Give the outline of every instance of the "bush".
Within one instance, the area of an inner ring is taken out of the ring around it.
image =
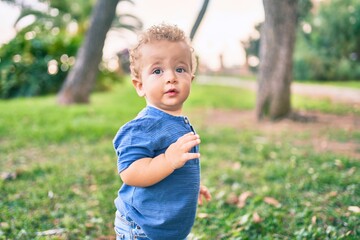
[[[50,31],[53,33],[49,33],[43,28],[38,26],[33,30],[26,28],[19,32],[15,38],[1,48],[0,53],[0,70],[1,74],[0,87],[0,98],[12,98],[22,96],[34,96],[57,92],[61,86],[72,64],[74,63],[77,50],[81,43],[82,37],[76,36],[71,36],[65,31]]]
[[[360,38],[360,23],[359,19],[360,9],[360,5],[358,1],[354,0],[345,1],[337,0],[322,2],[317,11],[313,11],[300,25],[304,28],[299,28],[296,44],[295,54],[294,69],[295,79],[341,80],[360,79],[360,72],[359,68],[360,58],[359,54],[360,48],[359,42]]]
[[[54,30],[54,28],[50,31],[40,26],[26,28],[19,32],[15,38],[0,48],[0,98],[5,99],[20,97],[27,97],[57,93],[60,89],[71,67],[75,62],[75,58],[77,51],[81,44],[83,38],[82,35],[71,35],[65,30]],[[114,81],[118,79],[123,80],[116,73],[110,72],[107,68],[103,67],[99,74],[99,79],[96,84],[96,90],[107,90]]]

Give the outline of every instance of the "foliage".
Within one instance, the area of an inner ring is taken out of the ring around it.
[[[302,28],[298,35],[298,43],[295,58],[295,78],[300,79],[338,80],[360,79],[360,2],[355,0],[349,0],[345,1],[337,0],[331,0],[320,5],[319,9],[302,22]]]
[[[31,96],[48,94],[57,92],[61,85],[69,69],[75,60],[74,57],[81,41],[81,36],[71,36],[65,31],[53,31],[47,34],[46,31],[52,31],[43,25],[39,25],[33,29],[27,28],[23,29],[14,39],[0,49],[0,69],[1,73],[0,88],[0,98],[10,98],[22,96]]]
[[[252,63],[251,60],[255,58],[255,59],[259,60],[260,40],[260,35],[261,27],[263,23],[259,23],[255,25],[253,34],[245,41],[242,41],[246,55],[246,60],[248,63],[251,71],[255,73],[257,73],[258,69],[258,62]]]
[[[253,93],[244,90],[227,87],[195,85],[186,108],[202,139],[201,149],[202,157],[202,182],[210,188],[213,195],[213,201],[200,207],[193,233],[194,239],[356,239],[360,238],[359,225],[359,214],[348,210],[348,206],[360,206],[360,175],[356,173],[360,167],[359,160],[329,152],[318,153],[308,145],[312,129],[307,129],[297,134],[292,130],[292,135],[287,131],[280,131],[270,134],[257,128],[238,128],[206,124],[204,116],[215,109],[249,110],[254,104],[255,98]],[[112,145],[112,138],[119,127],[135,116],[145,103],[137,95],[130,83],[117,86],[111,93],[97,93],[92,95],[92,105],[74,105],[65,108],[57,105],[53,96],[1,101],[0,136],[1,147],[0,164],[0,239],[109,239],[114,236],[112,228],[115,210],[113,202],[121,183],[116,172],[116,158]],[[360,141],[360,131],[354,128],[351,132],[332,129],[327,133],[332,140],[347,141]],[[228,196],[239,195],[245,191],[253,192],[242,209],[231,203]],[[302,109],[304,103],[317,102],[321,104],[306,106],[311,110],[319,110],[319,106],[327,105],[330,110],[333,104],[304,97],[294,105]],[[53,230],[59,234],[52,237],[47,230]],[[264,201],[266,196],[275,198],[271,201]],[[126,102],[132,104],[117,104]]]
[[[51,1],[41,0],[37,2],[42,4],[43,9],[39,10],[30,5],[22,5],[22,2],[12,1],[15,4],[23,6],[21,13],[14,26],[19,29],[16,37],[0,48],[0,98],[11,98],[23,96],[32,96],[41,95],[58,92],[70,69],[74,63],[77,50],[80,46],[88,26],[89,16],[91,12],[94,1],[73,1],[69,0],[63,1]],[[103,63],[100,68],[96,89],[101,90],[108,89],[112,83],[123,78],[106,67],[106,63]],[[134,16],[127,14],[123,14],[114,19],[113,29],[119,31],[119,29],[127,29],[132,31],[142,26],[140,21]],[[27,26],[21,27],[24,19],[31,17],[34,19]]]
[[[294,65],[293,69],[294,79],[301,80],[313,80],[315,79],[324,81],[335,80],[345,80],[360,79],[360,5],[359,1],[353,0],[342,1],[340,0],[333,0],[329,1],[325,1],[316,8],[311,10],[312,4],[308,1],[299,1],[299,25],[297,31],[297,37],[294,58]],[[243,42],[246,53],[248,57],[259,57],[260,31],[261,22],[255,28],[254,35],[249,37],[249,39]],[[252,71],[257,72],[257,66],[250,65]]]

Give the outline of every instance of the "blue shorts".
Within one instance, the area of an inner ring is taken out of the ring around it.
[[[143,231],[135,222],[121,214],[120,212],[116,211],[115,224],[114,222],[115,227],[114,228],[116,235],[116,240],[150,240]]]
[[[147,237],[143,230],[133,221],[122,214],[118,211],[116,211],[116,215],[114,225],[115,225],[114,229],[116,234],[116,240],[151,240],[151,239]],[[187,240],[187,238],[183,239]]]

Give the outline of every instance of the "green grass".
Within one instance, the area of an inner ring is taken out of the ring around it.
[[[351,88],[360,89],[360,80],[347,80],[329,81],[309,80],[300,80],[294,79],[293,82],[302,84],[317,85],[334,86],[338,87]],[[220,80],[223,77],[232,77],[244,80],[251,81],[257,81],[257,76],[255,75],[242,76],[234,75],[219,74],[215,74],[211,76]]]
[[[295,111],[319,111],[325,113],[333,114],[342,115],[352,114],[360,116],[360,105],[349,105],[342,103],[338,102],[334,102],[327,98],[321,99],[321,100],[309,97],[306,97],[298,95],[292,95],[291,99],[293,107]]]
[[[5,101],[0,101],[0,172],[16,173],[16,177],[10,180],[0,179],[0,239],[95,239],[104,236],[113,236],[114,200],[121,182],[116,172],[116,158],[112,145],[112,138],[120,126],[134,117],[144,104],[130,85],[119,85],[111,92],[93,94],[91,105],[79,105],[66,107],[58,106],[53,96]],[[202,183],[209,187],[213,195],[213,201],[199,208],[200,217],[196,219],[192,234],[198,239],[357,239],[360,235],[360,215],[347,210],[349,206],[360,206],[360,163],[357,159],[329,152],[317,153],[308,144],[299,144],[299,138],[306,143],[311,135],[305,132],[300,135],[283,132],[268,134],[257,129],[236,129],[224,126],[215,127],[193,122],[202,139],[201,149],[202,157]],[[190,98],[185,107],[186,112],[205,112],[213,108],[244,110],[252,109],[255,101],[254,93],[246,90],[214,86],[194,85]],[[303,110],[324,111],[335,114],[360,114],[353,106],[340,105],[332,106],[331,102],[315,100],[294,96],[294,108]],[[350,133],[332,128],[326,135],[330,139],[345,142],[351,140],[359,141],[360,129]],[[238,195],[246,191],[252,191],[252,196],[248,198],[245,207],[239,208],[227,201],[230,195]],[[36,234],[50,229],[63,229],[62,236],[55,237]],[[264,203],[264,197],[273,197],[282,204],[278,207]],[[255,212],[263,219],[257,223],[252,220]]]
[[[303,81],[299,81],[298,79],[297,83],[310,84],[323,85],[340,87],[349,88],[353,88],[360,89],[360,81],[358,80],[340,81]]]

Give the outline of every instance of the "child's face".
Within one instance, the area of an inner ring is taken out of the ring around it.
[[[181,115],[182,106],[189,95],[193,76],[191,72],[191,53],[188,45],[184,41],[176,42],[172,42],[165,40],[160,41],[150,42],[141,47],[140,52],[141,55],[139,64],[140,68],[140,79],[133,79],[133,83],[139,95],[145,97],[148,105],[158,108],[172,115]]]

